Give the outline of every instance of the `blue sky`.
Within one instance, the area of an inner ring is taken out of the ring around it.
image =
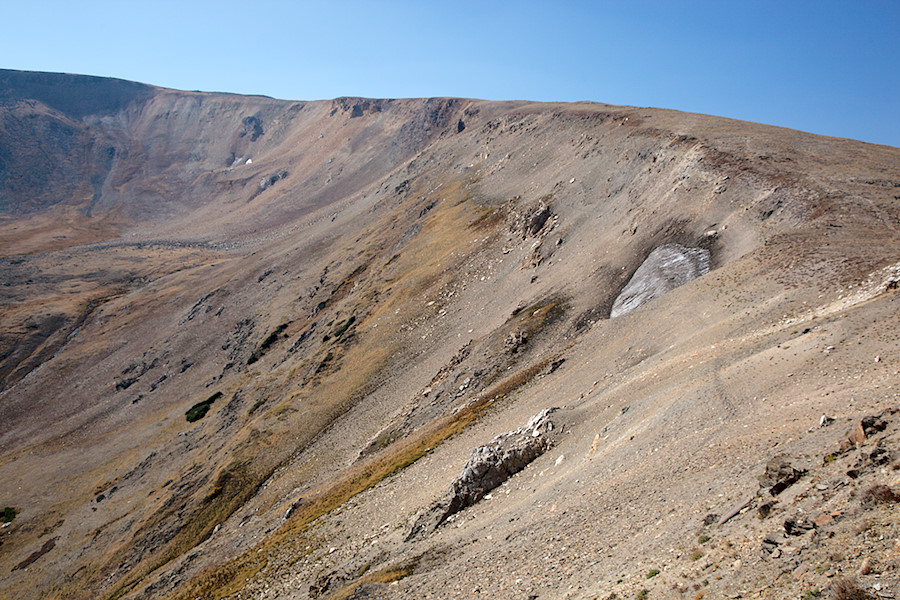
[[[900,147],[900,1],[733,1],[502,2],[354,1],[325,2],[281,1],[59,1],[4,2],[0,57],[1,68],[67,72],[118,77],[172,88],[261,94],[288,99],[326,99],[339,96],[396,97],[448,96],[549,101],[590,100],[615,104],[660,107],[736,118]]]

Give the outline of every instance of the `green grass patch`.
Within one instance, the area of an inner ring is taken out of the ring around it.
[[[288,325],[287,323],[283,323],[277,327],[262,341],[259,347],[259,351],[263,352],[267,350],[278,338],[282,332],[286,329]]]
[[[352,326],[356,319],[356,316],[350,316],[347,320],[342,322],[334,332],[334,337],[339,340],[343,334],[347,331],[350,326]]]

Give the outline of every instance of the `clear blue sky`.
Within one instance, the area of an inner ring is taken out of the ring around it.
[[[174,88],[261,94],[287,99],[325,99],[339,96],[396,97],[448,96],[549,101],[591,100],[615,104],[662,107],[768,123],[824,134],[900,146],[900,0],[605,1],[484,2],[456,1],[248,1],[33,0],[3,3],[0,67],[111,76]]]

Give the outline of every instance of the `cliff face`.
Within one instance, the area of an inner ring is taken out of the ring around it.
[[[865,465],[849,480],[840,461],[868,463],[875,438],[890,453],[895,435],[891,414],[853,450],[824,459],[847,433],[842,426],[813,429],[823,413],[845,420],[882,412],[894,403],[894,299],[899,251],[900,150],[711,117],[595,104],[496,103],[458,99],[283,101],[260,97],[182,92],[99,78],[1,71],[0,76],[0,375],[4,426],[0,437],[0,504],[19,510],[0,538],[0,593],[13,597],[322,596],[447,597],[480,591],[496,597],[635,595],[643,587],[697,594],[694,583],[721,595],[756,589],[783,565],[780,556],[826,557],[828,546],[777,541],[759,562],[761,539],[792,511],[856,514],[851,487],[896,482]],[[504,474],[421,535],[409,529],[444,496],[472,453],[552,406],[554,434],[525,464],[486,470]],[[775,453],[784,453],[808,473],[790,483],[795,496],[756,497],[758,475]],[[779,584],[777,598],[828,584],[824,569]],[[730,510],[771,503],[763,520]],[[698,264],[675,269],[672,247]],[[831,567],[847,573],[859,567],[850,558]],[[625,289],[628,311],[613,309]]]

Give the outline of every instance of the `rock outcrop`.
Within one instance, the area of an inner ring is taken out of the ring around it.
[[[549,417],[556,409],[548,407],[533,417],[526,426],[511,432],[499,435],[487,444],[474,449],[462,472],[453,482],[443,498],[418,517],[406,539],[409,541],[427,536],[454,514],[476,503],[492,490],[503,483],[549,449],[552,445],[551,434],[555,428]]]
[[[766,491],[772,496],[776,496],[790,486],[795,483],[806,473],[804,470],[795,468],[791,463],[789,458],[782,454],[778,454],[767,462],[765,473],[760,478],[760,491]]]
[[[710,252],[702,248],[688,248],[674,243],[660,246],[653,250],[637,270],[615,301],[611,310],[610,319],[622,315],[682,285],[707,273],[710,267]]]

